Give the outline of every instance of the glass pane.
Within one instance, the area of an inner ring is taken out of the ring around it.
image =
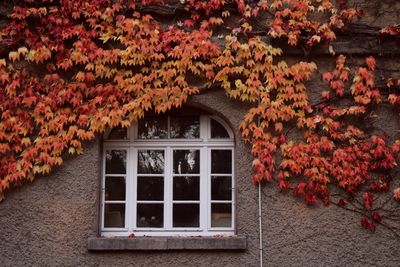
[[[106,153],[106,173],[109,174],[125,174],[126,172],[126,162],[127,152],[124,150],[107,150]]]
[[[174,177],[173,184],[173,199],[176,200],[199,200],[200,182],[200,177]]]
[[[173,153],[173,169],[175,174],[199,174],[200,166],[200,150],[174,150]]]
[[[138,177],[137,188],[137,199],[140,200],[164,200],[164,181],[163,177]]]
[[[219,173],[230,174],[232,171],[232,151],[230,150],[212,150],[211,155],[211,172],[214,173]]]
[[[181,116],[179,117],[171,117],[170,128],[170,134],[171,138],[183,138],[190,139],[199,138],[200,136],[200,117],[198,116]]]
[[[110,140],[116,140],[127,139],[127,128],[117,127],[115,128],[113,128],[108,135],[107,139]]]
[[[199,227],[199,204],[173,204],[173,227]]]
[[[212,212],[211,219],[211,227],[231,227],[232,225],[232,204],[230,203],[212,203],[211,212]]]
[[[232,178],[229,176],[220,176],[218,177],[214,176],[212,177],[211,186],[211,199],[214,200],[232,200]]]
[[[164,151],[162,150],[139,150],[138,153],[138,173],[143,174],[162,174],[164,171]]]
[[[126,184],[125,177],[106,177],[105,184],[105,200],[125,200],[125,190]]]
[[[137,207],[137,227],[159,227],[157,228],[163,227],[163,205],[165,204],[139,204],[138,202]]]
[[[165,116],[159,116],[155,117],[149,117],[141,119],[138,124],[138,138],[141,139],[163,139],[167,138],[167,117]]]
[[[104,227],[108,227],[109,228],[113,227],[118,228],[124,228],[125,226],[125,204],[108,204],[106,203],[104,207]]]
[[[211,119],[211,138],[230,138],[230,137],[224,126],[220,124],[220,123],[213,119]]]

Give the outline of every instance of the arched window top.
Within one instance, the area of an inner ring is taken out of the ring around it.
[[[117,127],[110,130],[105,133],[105,140],[110,141],[133,140],[137,141],[166,140],[183,140],[190,141],[201,140],[205,141],[222,140],[233,140],[233,133],[232,131],[226,122],[217,116],[195,108],[183,108],[178,110],[174,110],[165,114],[160,115],[149,113],[130,128]]]

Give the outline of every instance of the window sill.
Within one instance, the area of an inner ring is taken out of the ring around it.
[[[105,251],[136,250],[215,250],[245,250],[247,247],[247,238],[244,236],[233,236],[231,237],[137,237],[133,238],[123,237],[110,238],[98,237],[93,237],[88,239],[88,250],[93,251]]]

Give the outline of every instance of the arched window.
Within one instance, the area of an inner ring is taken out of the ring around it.
[[[124,236],[133,233],[137,236],[197,236],[230,235],[234,234],[234,140],[232,131],[222,119],[192,108],[186,108],[163,115],[148,115],[128,129],[116,128],[106,133],[103,145],[102,209],[101,230],[103,236]]]

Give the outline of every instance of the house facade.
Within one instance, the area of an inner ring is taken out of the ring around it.
[[[109,147],[104,137],[99,137],[87,145],[84,155],[67,159],[65,164],[48,176],[38,178],[33,183],[13,191],[1,205],[0,214],[0,257],[2,266],[259,266],[260,260],[259,204],[258,187],[251,183],[251,156],[248,146],[241,141],[238,125],[249,106],[227,99],[223,90],[210,90],[190,99],[189,106],[218,118],[232,133],[228,147],[232,154],[232,199],[227,202],[232,204],[232,212],[225,209],[214,211],[206,210],[201,216],[208,214],[215,223],[216,228],[205,226],[206,231],[186,233],[182,230],[164,234],[140,231],[137,225],[128,225],[130,237],[121,237],[121,231],[111,232],[104,228],[104,205],[113,201],[105,202],[104,189],[104,155]],[[268,184],[261,187],[262,251],[263,263],[268,266],[398,266],[400,251],[399,242],[390,231],[380,227],[374,234],[359,227],[359,216],[334,207],[308,207],[290,195],[284,195]],[[190,224],[190,209],[186,209],[183,218],[170,218],[171,223]],[[139,214],[136,221],[151,222],[153,215]],[[106,223],[110,225],[121,223],[121,219],[115,220],[115,216]],[[220,223],[224,230],[213,233]],[[114,189],[108,189],[111,195],[116,194]],[[155,147],[165,149],[158,143]],[[204,148],[209,144],[200,144]]]
[[[32,182],[8,191],[5,200],[0,203],[0,266],[248,266],[294,266],[400,266],[400,239],[389,229],[379,225],[374,234],[360,227],[360,215],[332,205],[326,207],[320,204],[309,206],[289,193],[283,193],[272,184],[264,183],[260,188],[252,182],[252,157],[249,145],[242,142],[239,124],[252,105],[229,99],[222,88],[212,88],[189,98],[184,113],[178,110],[163,116],[150,114],[126,131],[110,130],[86,145],[82,156],[65,156],[63,165],[53,170],[50,175],[38,177]],[[336,53],[349,55],[357,66],[368,55],[380,56],[380,64],[386,72],[399,74],[399,40],[383,40],[370,32],[371,28],[361,28],[361,34],[352,32],[333,45]],[[363,18],[363,23],[377,29],[387,24],[399,23],[400,2],[386,0],[377,8],[377,1],[361,1],[360,7],[369,15]],[[399,128],[398,113],[381,108],[381,119],[375,122],[375,126],[393,134]],[[321,72],[333,69],[333,59],[325,47],[315,49],[309,59],[317,62]],[[322,82],[315,78],[308,86],[313,101],[320,96]],[[287,62],[296,60],[301,56],[301,51],[289,48]],[[391,222],[400,230],[400,220]]]

